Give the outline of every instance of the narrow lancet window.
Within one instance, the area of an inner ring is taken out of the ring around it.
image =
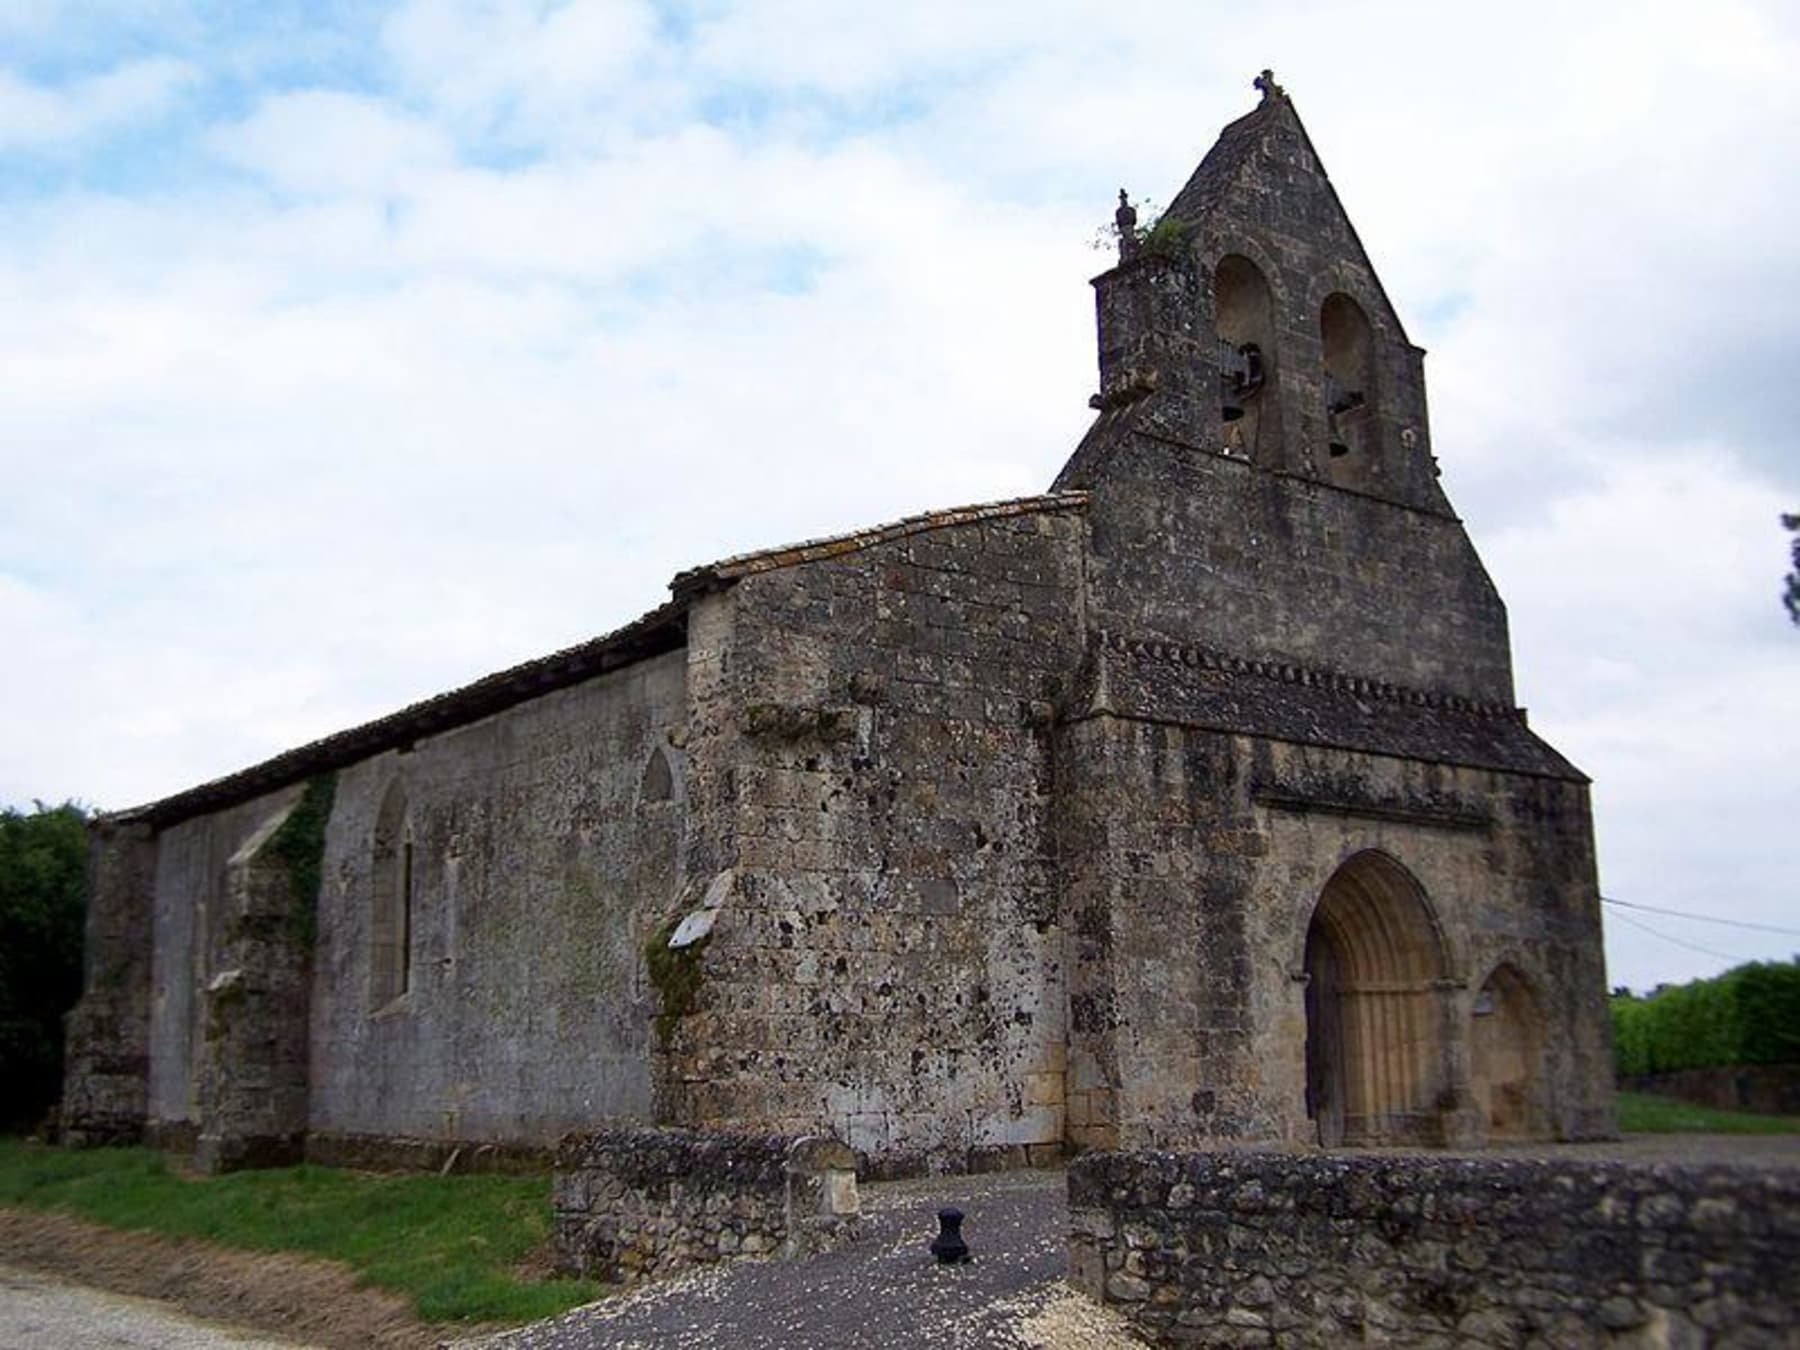
[[[398,995],[407,993],[410,983],[412,916],[415,882],[414,847],[409,824],[407,836],[402,846],[401,871],[399,885],[394,981]]]
[[[377,1010],[394,1002],[409,991],[418,875],[418,862],[410,811],[403,788],[397,782],[389,788],[377,818],[371,857],[369,931],[369,1005]]]

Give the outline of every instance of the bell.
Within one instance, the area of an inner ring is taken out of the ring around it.
[[[1222,409],[1222,420],[1228,423],[1240,420],[1244,415],[1244,409],[1240,406],[1232,404],[1223,404]]]
[[[1328,446],[1328,453],[1331,458],[1339,458],[1348,455],[1350,449],[1348,445],[1339,441],[1331,441]]]

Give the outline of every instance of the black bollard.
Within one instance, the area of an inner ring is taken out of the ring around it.
[[[930,1245],[930,1250],[938,1263],[947,1265],[963,1263],[970,1260],[969,1249],[961,1234],[961,1226],[964,1216],[962,1211],[954,1207],[946,1207],[939,1210],[937,1215],[940,1225],[940,1231]]]

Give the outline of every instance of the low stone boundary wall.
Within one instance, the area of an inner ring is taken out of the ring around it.
[[[557,1148],[547,1145],[322,1132],[309,1133],[305,1142],[305,1160],[321,1165],[371,1171],[433,1171],[441,1174],[490,1173],[518,1175],[546,1174],[552,1170]]]
[[[1800,1174],[1738,1167],[1692,1167],[1550,1160],[1236,1152],[1090,1154],[1070,1164],[1070,1278],[1079,1288],[1119,1309],[1159,1345],[1232,1347],[1444,1346],[1667,1347],[1792,1347],[1800,1321]]]
[[[1800,1064],[1778,1064],[1705,1068],[1637,1075],[1620,1075],[1617,1084],[1620,1090],[1669,1096],[1716,1108],[1774,1114],[1800,1115]]]
[[[669,1274],[692,1264],[749,1256],[796,1256],[841,1245],[861,1231],[854,1153],[834,1139],[813,1136],[743,1135],[667,1129],[621,1129],[569,1136],[558,1150],[553,1192],[555,1245],[560,1270],[617,1283]]]

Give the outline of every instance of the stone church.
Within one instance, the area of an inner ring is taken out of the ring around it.
[[[1260,105],[1230,125],[1152,229],[1120,197],[1118,264],[1097,278],[1097,418],[1045,496],[955,509],[696,567],[673,578],[670,599],[626,627],[95,825],[85,994],[70,1019],[65,1128],[75,1141],[149,1137],[214,1167],[486,1145],[538,1149],[573,1129],[631,1122],[838,1135],[880,1172],[1035,1162],[1075,1149],[1252,1141],[1321,1146],[1594,1137],[1613,1126],[1598,897],[1587,779],[1532,731],[1514,697],[1505,609],[1437,478],[1421,364],[1286,95],[1265,72]]]

